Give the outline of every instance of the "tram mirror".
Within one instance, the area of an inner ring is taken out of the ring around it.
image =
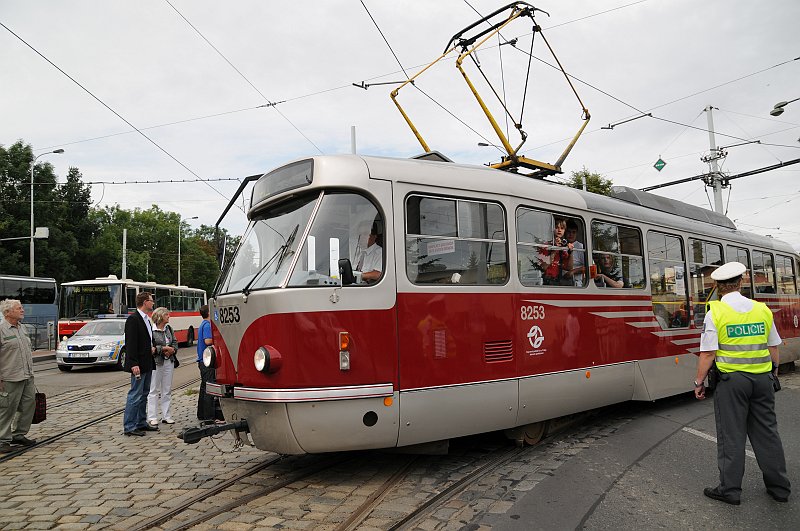
[[[355,278],[349,258],[342,258],[338,260],[338,265],[339,275],[343,285],[350,285],[355,282]]]

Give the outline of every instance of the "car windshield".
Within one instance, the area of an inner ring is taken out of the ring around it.
[[[219,288],[219,293],[224,293],[276,287],[280,286],[286,276],[302,235],[320,196],[316,194],[304,196],[293,201],[268,209],[251,222]]]
[[[75,333],[75,336],[104,335],[113,336],[124,335],[124,321],[92,321],[85,325]]]

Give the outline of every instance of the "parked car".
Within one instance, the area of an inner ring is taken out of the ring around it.
[[[72,336],[60,342],[56,352],[56,359],[59,369],[66,372],[71,370],[75,366],[91,366],[114,365],[122,371],[125,358],[125,347],[124,328],[126,319],[122,316],[112,318],[98,318],[87,323]]]

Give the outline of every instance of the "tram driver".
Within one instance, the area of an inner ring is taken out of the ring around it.
[[[360,282],[374,282],[378,280],[382,274],[383,264],[383,258],[382,249],[378,242],[379,234],[377,222],[373,222],[371,226],[365,224],[360,228],[359,233],[358,245],[355,254],[355,270],[357,278],[360,278]]]

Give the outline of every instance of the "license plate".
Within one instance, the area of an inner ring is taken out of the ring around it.
[[[71,352],[71,357],[78,358],[84,358],[88,357],[88,353],[86,352],[73,352],[72,354]]]

